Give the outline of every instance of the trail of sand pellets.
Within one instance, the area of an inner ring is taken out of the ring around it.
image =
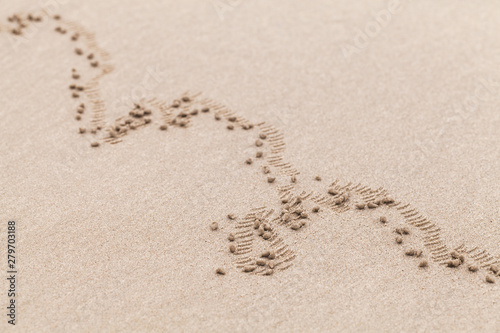
[[[48,20],[49,26],[58,37],[67,39],[68,47],[74,50],[75,66],[68,69],[68,96],[72,102],[76,124],[75,131],[95,149],[104,144],[116,144],[125,139],[130,132],[149,128],[163,135],[174,129],[189,129],[193,121],[213,121],[221,123],[221,131],[247,131],[254,139],[254,152],[241,162],[242,166],[260,169],[261,178],[255,180],[274,187],[277,193],[276,202],[270,203],[268,207],[251,208],[245,216],[236,216],[230,213],[217,222],[205,221],[213,232],[221,232],[218,223],[228,223],[232,228],[224,245],[234,264],[233,269],[244,273],[267,276],[289,268],[296,257],[296,252],[287,243],[291,233],[299,237],[303,233],[307,233],[308,225],[320,219],[322,211],[344,214],[348,211],[359,213],[368,223],[378,223],[393,235],[394,249],[415,262],[415,269],[449,268],[467,274],[479,274],[484,281],[494,284],[500,274],[500,257],[494,257],[483,249],[462,245],[451,249],[442,238],[440,228],[408,203],[397,201],[383,188],[374,189],[359,183],[336,180],[324,186],[324,191],[311,191],[311,182],[324,182],[320,176],[310,179],[304,179],[299,172],[285,157],[286,147],[283,134],[279,129],[265,122],[253,123],[237,114],[228,107],[201,94],[188,92],[171,101],[163,101],[156,98],[141,100],[130,106],[129,112],[113,120],[108,119],[106,112],[106,103],[101,95],[100,80],[115,69],[110,62],[110,55],[98,46],[94,35],[76,23],[43,12],[39,14],[13,15],[8,17],[6,24],[0,24],[0,33],[8,33],[19,39],[30,26]],[[232,268],[214,266],[214,273],[225,276]]]

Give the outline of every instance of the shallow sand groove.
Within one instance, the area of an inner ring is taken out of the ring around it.
[[[325,210],[335,214],[342,214],[349,211],[358,212],[376,223],[383,223],[394,236],[394,245],[409,257],[420,258],[416,269],[427,269],[427,258],[439,265],[459,271],[463,274],[481,271],[482,278],[491,283],[497,281],[492,277],[500,275],[500,259],[477,247],[470,248],[464,244],[451,250],[442,236],[441,229],[410,204],[395,201],[384,188],[373,189],[363,184],[336,180],[324,187],[324,192],[312,191],[310,182],[320,182],[322,177],[308,180],[300,177],[300,173],[285,157],[286,147],[283,134],[279,129],[265,122],[254,123],[242,117],[225,105],[204,96],[200,93],[187,92],[170,102],[154,98],[139,101],[130,107],[129,113],[110,121],[100,87],[100,80],[114,70],[110,55],[99,47],[93,34],[77,23],[68,21],[58,16],[49,16],[43,13],[9,16],[7,25],[0,26],[0,32],[10,33],[16,38],[22,38],[24,30],[33,22],[50,20],[54,33],[68,39],[68,46],[74,48],[76,67],[68,69],[68,94],[75,103],[75,120],[81,125],[74,131],[89,141],[89,146],[96,148],[103,144],[116,144],[122,142],[130,131],[151,127],[162,135],[174,128],[189,129],[192,122],[200,118],[222,122],[226,131],[244,130],[254,138],[255,144],[246,161],[241,161],[241,165],[261,169],[261,178],[255,180],[268,183],[277,190],[277,204],[255,208],[243,217],[231,216],[233,232],[228,237],[228,254],[234,257],[234,267],[247,274],[269,275],[290,267],[297,255],[296,250],[289,246],[288,239],[291,233],[300,237],[301,233],[307,232],[307,225],[322,217],[320,213]],[[409,234],[418,236],[420,243],[406,241]],[[395,214],[400,218],[385,218],[388,213]]]

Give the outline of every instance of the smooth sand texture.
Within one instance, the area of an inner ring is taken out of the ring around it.
[[[490,263],[500,261],[500,146],[500,6],[495,2],[405,1],[377,27],[378,13],[394,8],[386,1],[292,2],[254,2],[194,1],[142,4],[130,1],[69,1],[51,6],[63,19],[37,26],[19,45],[8,29],[7,16],[40,11],[38,1],[6,1],[0,4],[1,75],[0,144],[0,244],[6,244],[6,222],[13,219],[18,223],[18,331],[79,331],[499,331],[500,277],[486,283]],[[216,107],[192,117],[183,129],[170,122],[178,113],[151,102],[152,122],[115,138],[107,138],[109,132],[89,133],[100,121],[107,126],[128,113],[141,98],[170,103],[187,91],[228,107],[238,117],[233,124],[224,113],[219,121],[213,120]],[[274,209],[271,232],[282,238],[286,248],[274,261],[287,260],[266,277],[258,267],[248,274],[240,260],[261,254],[276,238],[262,239],[253,228],[253,208]],[[288,194],[294,199],[305,193],[306,224],[293,231],[292,222],[280,223],[281,199]],[[355,203],[368,203],[387,196],[386,190],[400,205],[358,210]],[[78,98],[72,98],[72,67],[82,76],[76,81],[94,86]],[[457,268],[445,267],[455,248],[466,260]],[[286,148],[279,157],[294,167],[272,165],[272,149]],[[447,257],[436,257],[438,250],[425,242],[437,235]],[[230,242],[227,237],[241,229],[250,235]],[[293,189],[278,190],[289,184],[295,168],[299,173]],[[76,54],[75,48],[94,51],[96,59]],[[80,121],[75,120],[79,103],[88,103]],[[338,179],[337,196],[328,195],[329,185]],[[262,147],[255,147],[259,133],[268,131]],[[410,249],[424,251],[421,258],[404,255]],[[99,78],[98,90],[90,81],[104,70],[110,72]],[[103,100],[103,107],[92,111],[90,101]],[[359,44],[359,31],[369,31],[365,44]],[[395,228],[409,228],[409,235],[397,235]],[[479,272],[469,273],[467,265],[479,265]],[[361,193],[366,185],[381,192]],[[59,25],[68,30],[65,35],[53,30]],[[313,201],[319,193],[331,202]],[[252,123],[255,128],[244,131],[240,125]],[[11,330],[4,315],[0,327]],[[7,290],[7,281],[2,279],[0,294]],[[70,41],[75,29],[82,39]],[[347,202],[333,203],[345,193]],[[264,165],[270,166],[270,175],[261,172]],[[224,268],[226,275],[216,275],[216,269]],[[311,212],[314,205],[322,205],[318,213]],[[263,158],[254,157],[257,151],[263,151]],[[429,267],[418,267],[425,258]],[[228,247],[237,244],[235,255]]]

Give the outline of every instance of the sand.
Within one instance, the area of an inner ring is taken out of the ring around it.
[[[7,315],[9,280],[2,278],[0,301],[5,312],[0,327],[26,332],[173,331],[499,331],[500,261],[500,130],[500,6],[495,2],[413,1],[303,2],[186,1],[142,4],[130,1],[54,1],[44,5],[36,1],[7,1],[0,3],[1,120],[0,125],[0,213],[3,274],[7,277],[8,221],[16,221],[16,326],[9,324]]]

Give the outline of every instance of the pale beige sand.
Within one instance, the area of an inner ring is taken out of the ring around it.
[[[6,16],[40,9],[38,2],[7,0],[0,4],[1,75],[0,86],[0,211],[2,259],[6,257],[6,223],[10,218],[18,222],[18,331],[421,331],[499,331],[500,277],[493,285],[485,282],[488,267],[469,274],[465,264],[455,270],[445,267],[425,252],[429,268],[418,268],[419,259],[404,256],[403,246],[395,245],[393,227],[375,222],[383,214],[395,225],[407,225],[395,209],[339,213],[323,210],[298,232],[283,231],[282,236],[296,256],[289,268],[269,276],[242,273],[228,249],[227,235],[236,225],[224,217],[230,212],[241,218],[255,207],[281,209],[276,187],[284,184],[283,177],[268,185],[257,164],[243,164],[253,153],[257,131],[226,130],[223,122],[208,121],[213,115],[200,115],[185,129],[158,130],[162,119],[154,117],[152,125],[124,136],[121,143],[90,148],[91,136],[78,134],[79,123],[74,119],[77,102],[70,97],[71,67],[78,67],[83,75],[92,70],[84,60],[78,58],[68,37],[54,33],[52,23],[39,27],[24,43],[15,46],[6,30]],[[220,16],[213,5],[231,1],[171,1],[167,4],[93,0],[54,2],[58,13],[93,33],[98,46],[107,52],[114,70],[100,82],[108,122],[127,112],[140,96],[169,102],[189,90],[224,104],[253,123],[264,121],[282,131],[286,145],[285,158],[300,171],[298,187],[323,193],[335,179],[387,190],[396,200],[410,204],[439,228],[441,239],[449,249],[480,248],[498,261],[500,253],[500,34],[500,5],[494,1],[402,1],[399,9],[363,47],[346,58],[341,49],[354,45],[358,33],[377,22],[373,13],[389,8],[387,1],[289,2],[237,2]],[[412,229],[408,242],[424,250],[420,234]],[[7,281],[2,278],[0,304],[6,306]],[[226,268],[226,276],[216,276],[216,267]],[[209,224],[217,220],[220,230],[210,231]],[[2,314],[1,330],[11,329]],[[321,174],[321,183],[312,179]]]

